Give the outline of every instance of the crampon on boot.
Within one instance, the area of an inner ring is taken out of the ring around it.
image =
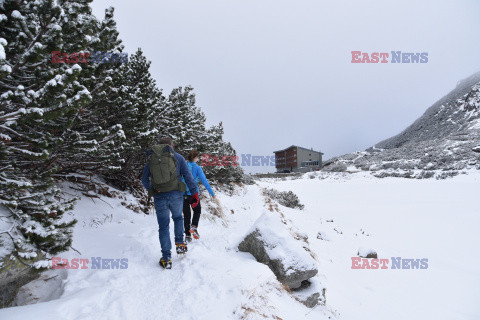
[[[200,237],[196,226],[191,226],[190,233],[192,234],[193,238],[198,240]]]
[[[186,235],[185,238],[185,240],[187,243],[192,241],[192,236],[190,235]]]
[[[172,267],[172,262],[170,258],[161,258],[159,262],[160,266],[164,269],[171,269]]]
[[[185,254],[188,250],[186,242],[182,243],[178,243],[174,244],[176,245],[176,250],[177,254],[181,255]]]

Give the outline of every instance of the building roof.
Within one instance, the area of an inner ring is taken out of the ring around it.
[[[316,151],[312,149],[309,149],[301,147],[294,145],[292,145],[284,149],[276,151],[273,152],[275,153],[282,152],[287,150],[293,147],[294,147],[310,151],[322,154],[322,155],[325,154],[319,151]]]

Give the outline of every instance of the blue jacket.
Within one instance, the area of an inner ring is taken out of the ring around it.
[[[211,187],[208,182],[204,173],[202,169],[199,165],[194,162],[187,162],[187,165],[191,172],[194,180],[197,185],[199,179],[208,191],[211,196],[215,195]],[[186,191],[187,195],[191,195],[188,186]]]
[[[176,162],[177,176],[177,180],[186,182],[187,190],[192,190],[194,194],[198,192],[197,185],[190,171],[184,158],[178,153],[174,152],[174,157]],[[146,190],[151,188],[151,183],[150,179],[151,175],[148,161],[143,170],[142,183]],[[175,191],[165,192],[165,194],[173,194],[178,193],[178,195],[183,195],[183,192],[174,190]],[[147,156],[154,152],[151,150],[147,150]],[[171,152],[174,149],[169,146],[165,148],[171,148]]]

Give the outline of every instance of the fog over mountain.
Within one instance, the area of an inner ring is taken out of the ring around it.
[[[427,109],[425,113],[412,124],[399,134],[380,142],[363,152],[356,152],[333,158],[325,162],[324,171],[371,170],[377,177],[391,176],[398,176],[416,178],[423,178],[434,177],[441,178],[458,174],[461,170],[471,168],[480,168],[480,71],[459,82],[454,90],[450,92]]]

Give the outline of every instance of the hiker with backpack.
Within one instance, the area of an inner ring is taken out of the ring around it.
[[[173,150],[173,140],[169,137],[162,137],[158,145],[154,145],[151,150],[146,151],[149,158],[143,170],[142,183],[144,187],[148,190],[149,200],[153,196],[159,230],[159,238],[162,252],[162,256],[159,262],[160,266],[167,269],[172,268],[171,255],[171,251],[172,247],[169,228],[170,218],[170,211],[174,222],[175,243],[177,254],[185,254],[187,251],[187,245],[184,239],[184,230],[182,210],[183,204],[183,194],[187,190],[186,185],[191,193],[191,205],[193,209],[199,204],[198,189],[196,184],[184,158]]]
[[[188,187],[184,197],[183,207],[184,221],[184,228],[186,236],[186,241],[192,241],[192,235],[194,239],[199,239],[198,226],[201,213],[201,206],[199,201],[197,206],[192,206],[192,193]],[[187,156],[187,165],[189,169],[192,174],[195,184],[197,185],[199,179],[208,191],[212,198],[215,198],[215,195],[211,187],[208,182],[204,173],[201,167],[196,163],[199,158],[199,154],[197,150],[191,150]],[[192,207],[193,213],[193,220],[192,217],[190,207]]]

